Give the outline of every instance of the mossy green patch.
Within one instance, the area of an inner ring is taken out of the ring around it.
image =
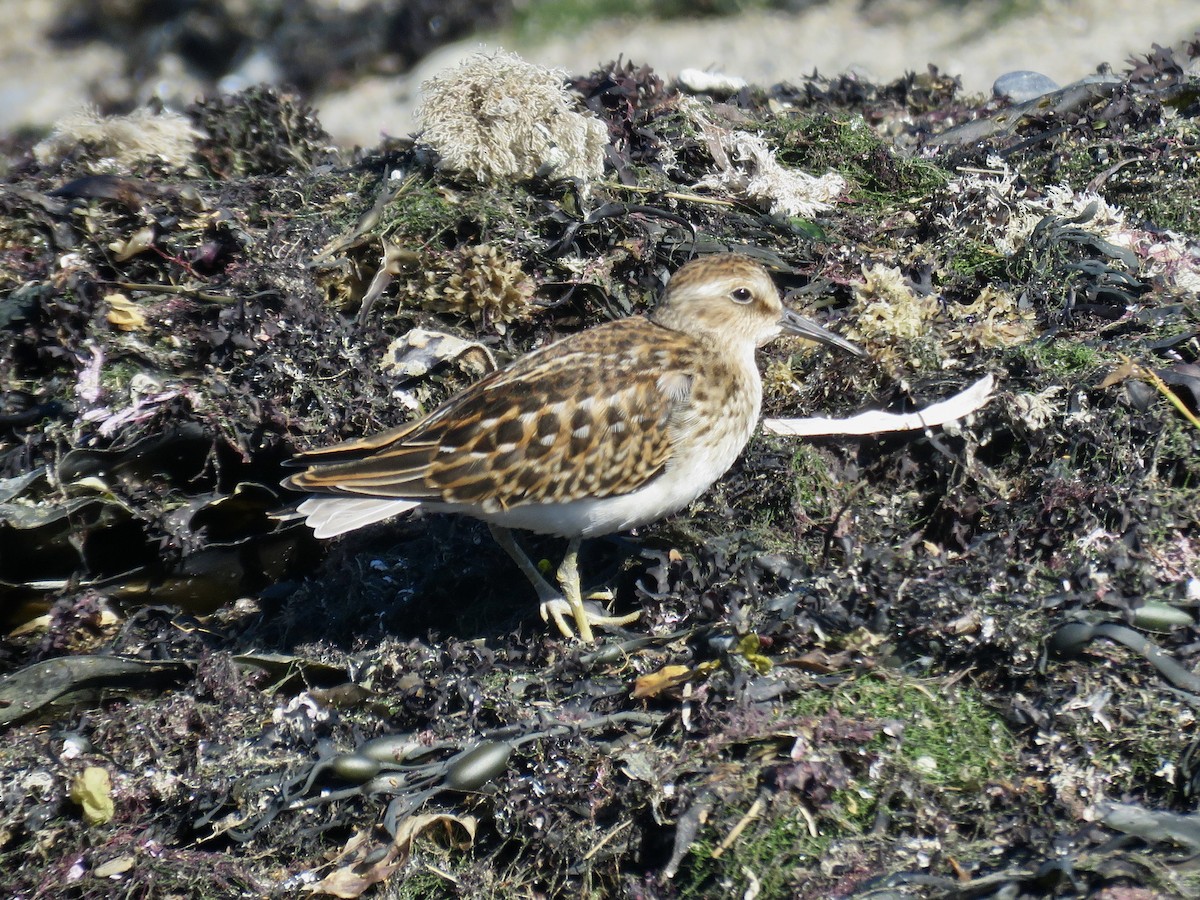
[[[766,126],[779,147],[779,162],[813,172],[836,171],[852,182],[851,198],[878,214],[905,208],[944,185],[949,177],[945,170],[931,163],[898,155],[890,143],[882,140],[860,115],[836,116],[822,113],[772,119]]]
[[[987,280],[1004,279],[1007,274],[1007,257],[1000,253],[989,244],[968,238],[960,242],[956,242],[947,250],[946,265],[950,272],[958,276]]]
[[[821,451],[812,445],[794,442],[791,463],[793,478],[794,503],[803,509],[810,519],[822,519],[832,515],[838,492],[837,480],[830,471],[827,461]]]
[[[728,810],[720,817],[721,827],[705,833],[693,844],[677,882],[682,897],[711,896],[715,890],[738,896],[752,887],[760,898],[796,896],[821,860],[828,860],[836,847],[856,845],[860,854],[880,820],[881,804],[887,795],[888,817],[914,819],[940,808],[944,814],[962,799],[978,795],[985,786],[1017,778],[1017,744],[998,713],[984,702],[982,694],[971,686],[924,681],[890,674],[870,673],[848,679],[832,691],[813,690],[791,703],[789,712],[812,728],[798,728],[806,756],[791,761],[798,767],[812,766],[814,772],[850,774],[841,784],[824,784],[802,800],[788,791],[768,792],[740,817]],[[886,791],[884,785],[906,783],[904,796]]]
[[[825,715],[832,711],[859,722],[877,720],[891,724],[863,749],[878,751],[889,765],[900,766],[928,785],[950,790],[977,790],[988,781],[1005,778],[1015,770],[1015,742],[999,714],[986,705],[980,693],[970,686],[950,686],[893,675],[869,675],[848,680],[831,693],[813,692],[796,700],[792,711],[802,715]]]
[[[415,180],[401,190],[398,196],[384,210],[377,228],[386,236],[428,238],[448,228],[461,218],[463,210],[453,202],[447,190],[434,179]]]
[[[1116,363],[1115,359],[1109,360],[1096,348],[1085,343],[1063,339],[1049,342],[1028,342],[1014,347],[1011,352],[1015,362],[1032,372],[1045,373],[1064,378],[1079,378],[1094,374],[1106,363]]]
[[[758,820],[736,840],[725,847],[721,847],[721,835],[715,839],[710,835],[693,845],[679,881],[679,897],[698,898],[717,895],[744,896],[754,887],[758,898],[780,898],[794,896],[794,885],[804,868],[814,866],[832,838],[821,834],[813,836],[809,823],[797,809]]]

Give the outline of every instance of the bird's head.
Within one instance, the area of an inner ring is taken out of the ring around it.
[[[747,257],[735,254],[716,254],[692,261],[675,273],[652,316],[653,321],[668,328],[712,340],[722,344],[761,346],[783,333],[794,334],[839,348],[858,356],[865,356],[864,351],[851,342],[784,307],[775,284],[763,266]]]

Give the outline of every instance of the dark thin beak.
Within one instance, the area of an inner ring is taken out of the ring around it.
[[[866,357],[866,352],[855,344],[803,317],[791,310],[785,308],[781,321],[782,332],[798,335],[811,340],[839,348],[859,357]]]

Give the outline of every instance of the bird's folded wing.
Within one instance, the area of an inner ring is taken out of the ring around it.
[[[691,339],[637,318],[610,323],[524,357],[508,369],[494,373],[454,397],[425,419],[385,433],[301,456],[299,461],[313,465],[285,482],[292,488],[317,492],[473,504],[489,509],[626,494],[645,485],[663,471],[672,453],[672,422],[689,400],[689,377],[696,350]]]

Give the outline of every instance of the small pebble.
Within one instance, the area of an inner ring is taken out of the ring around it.
[[[1048,77],[1037,72],[1025,70],[1019,70],[1003,74],[995,80],[992,90],[995,97],[1019,103],[1031,100],[1057,90],[1060,86]]]

